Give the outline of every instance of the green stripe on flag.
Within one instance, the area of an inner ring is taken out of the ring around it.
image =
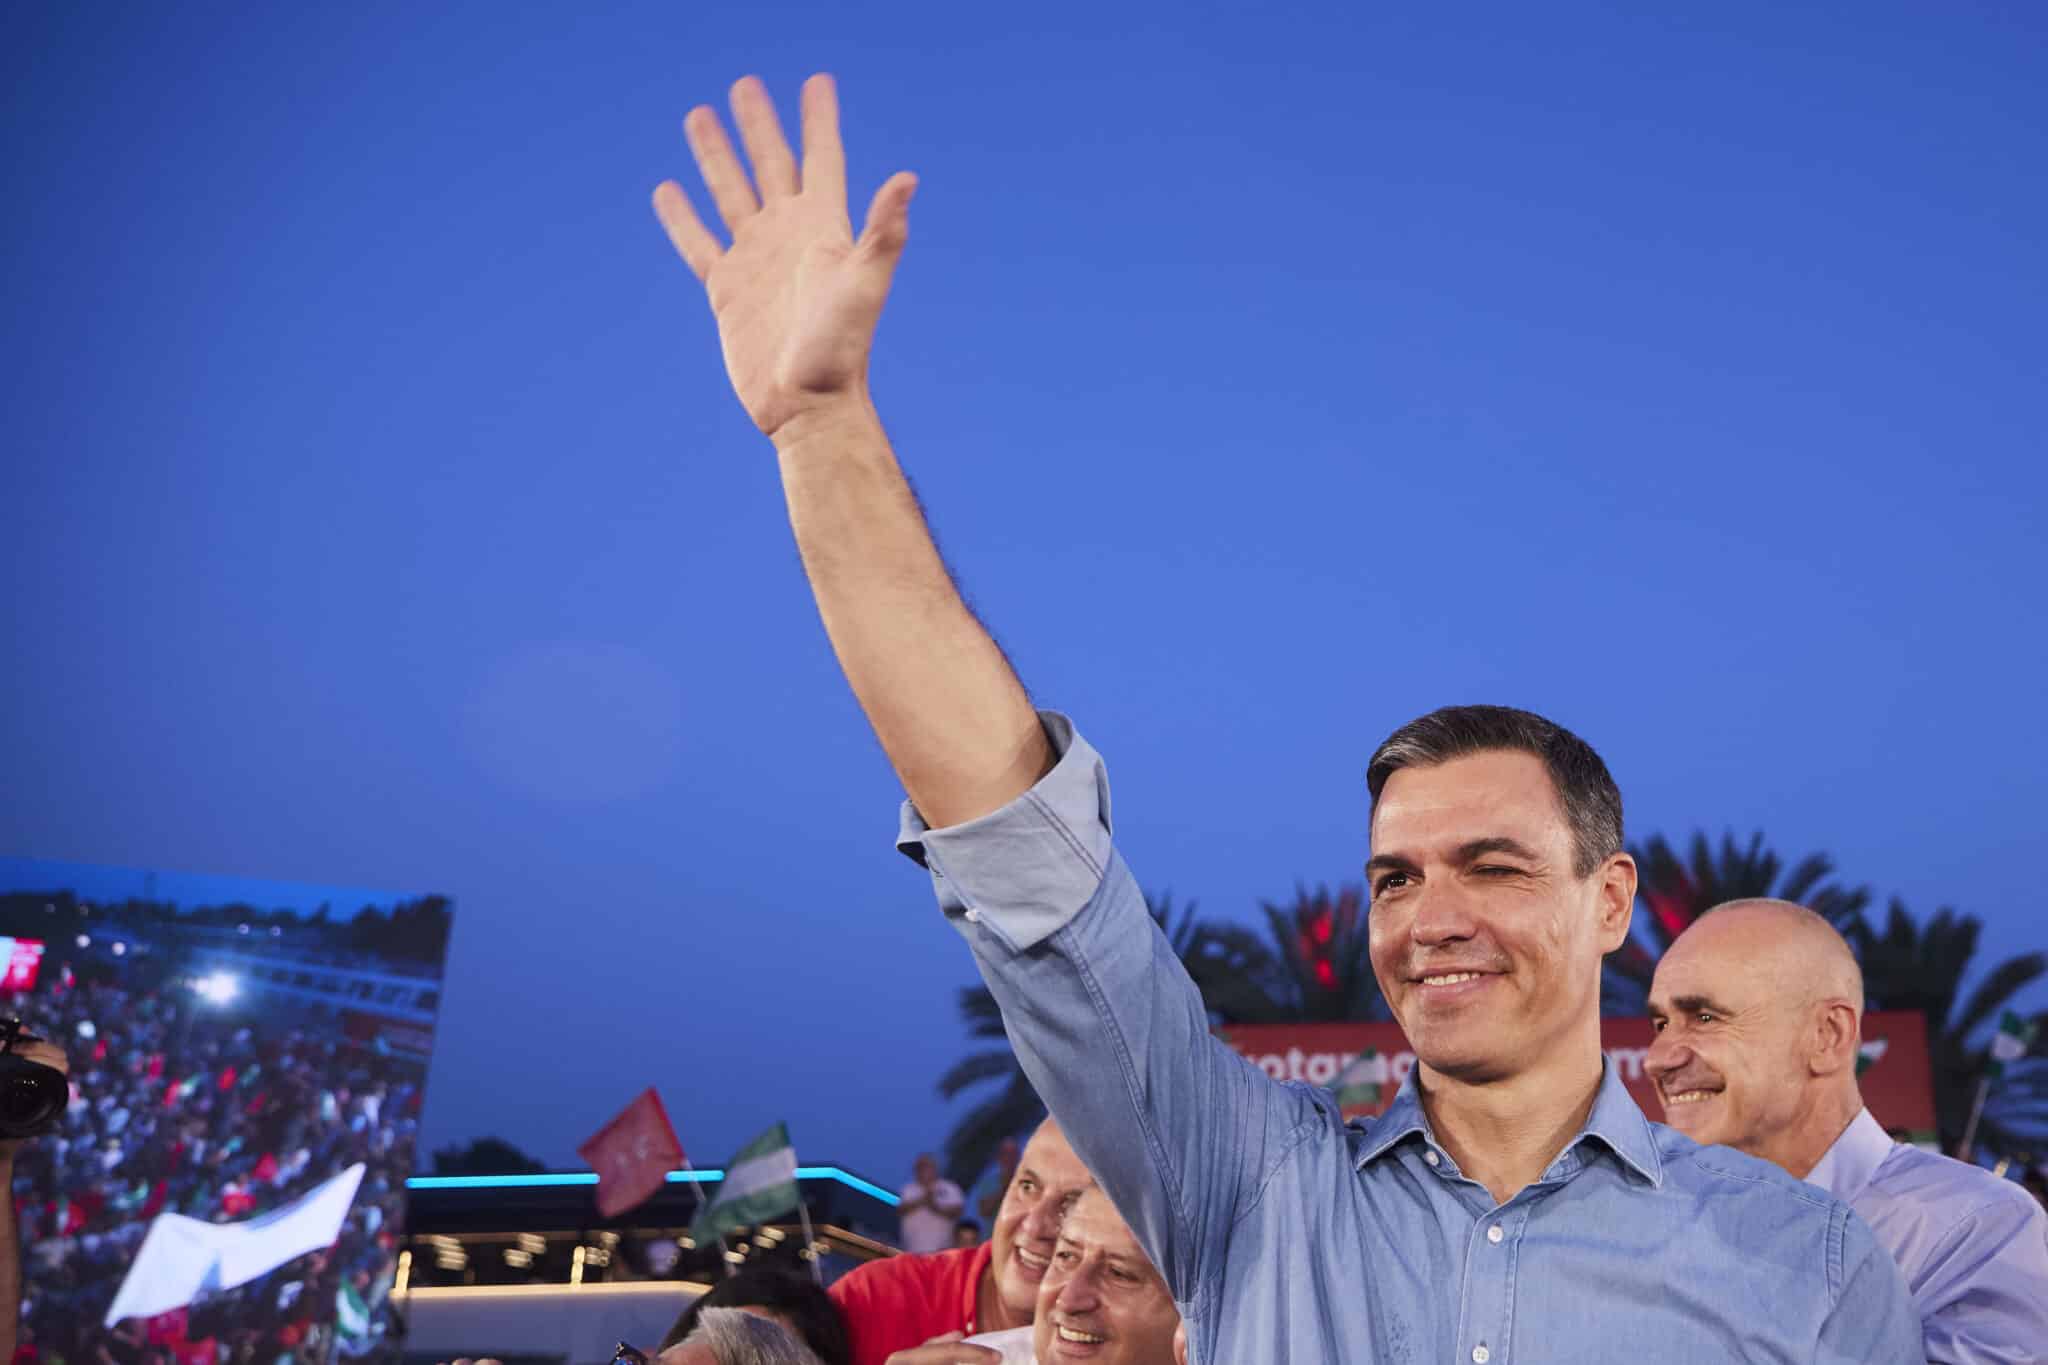
[[[691,1238],[701,1243],[712,1241],[726,1233],[798,1208],[797,1161],[784,1123],[778,1123],[745,1145],[730,1161],[717,1194],[691,1225]]]

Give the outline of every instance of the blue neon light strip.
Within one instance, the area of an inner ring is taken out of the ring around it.
[[[599,1179],[593,1171],[562,1173],[489,1175],[485,1176],[419,1176],[407,1178],[407,1189],[498,1189],[595,1185]],[[898,1195],[836,1166],[800,1166],[796,1173],[799,1179],[833,1179],[894,1208],[901,1202]],[[665,1179],[670,1183],[699,1183],[720,1181],[725,1177],[722,1168],[668,1171]]]

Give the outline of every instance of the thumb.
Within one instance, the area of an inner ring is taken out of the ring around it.
[[[872,199],[861,235],[856,245],[859,252],[870,257],[891,262],[902,253],[908,237],[908,208],[919,182],[914,174],[900,171],[882,185]]]

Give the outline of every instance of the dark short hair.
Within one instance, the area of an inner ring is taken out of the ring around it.
[[[705,1308],[761,1308],[784,1315],[795,1325],[796,1333],[826,1365],[851,1365],[853,1349],[838,1307],[826,1290],[806,1275],[766,1266],[745,1269],[725,1278],[687,1305],[658,1347],[662,1352],[688,1338]]]
[[[1623,815],[1621,795],[1604,761],[1590,745],[1569,730],[1533,712],[1500,706],[1467,705],[1441,708],[1401,726],[1377,747],[1368,765],[1367,786],[1375,808],[1388,779],[1401,768],[1433,766],[1463,756],[1492,750],[1529,753],[1543,762],[1573,836],[1575,876],[1586,877],[1623,846]]]

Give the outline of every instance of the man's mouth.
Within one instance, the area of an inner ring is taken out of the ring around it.
[[[1063,1342],[1087,1345],[1106,1343],[1107,1338],[1101,1335],[1083,1331],[1061,1322],[1055,1321],[1055,1328],[1058,1338]]]
[[[1720,1093],[1718,1090],[1696,1088],[1663,1094],[1663,1102],[1668,1106],[1676,1106],[1697,1103],[1714,1098]]]
[[[1446,986],[1459,984],[1477,979],[1490,974],[1476,971],[1462,971],[1422,976],[1419,981],[1426,986]]]
[[[1039,1256],[1020,1245],[1013,1248],[1013,1256],[1020,1267],[1033,1279],[1041,1278],[1050,1264],[1050,1258]]]

